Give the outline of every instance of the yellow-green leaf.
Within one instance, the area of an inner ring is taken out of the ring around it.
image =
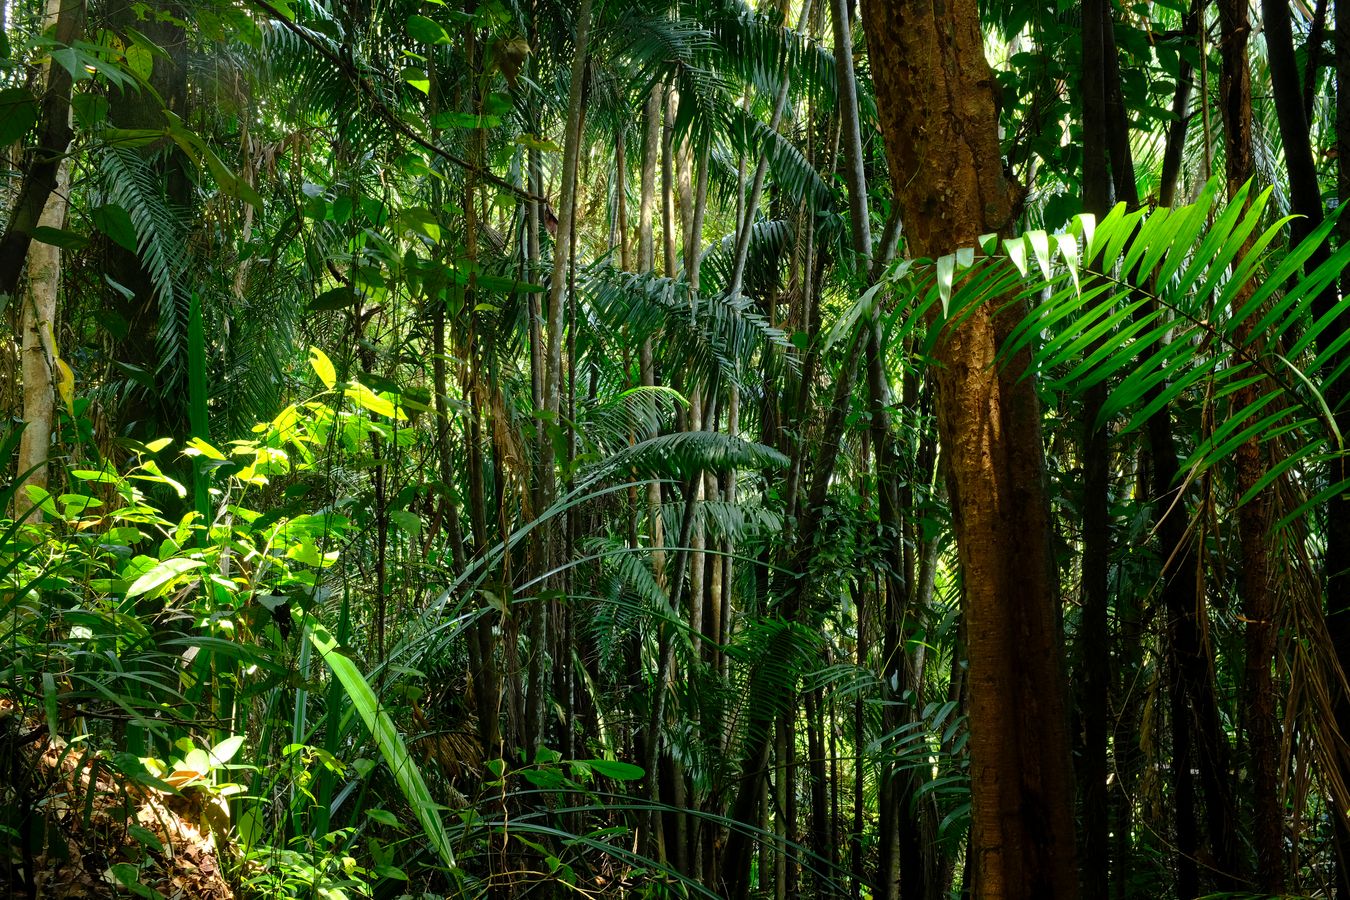
[[[315,372],[326,387],[330,389],[334,387],[337,379],[335,367],[327,355],[317,347],[311,347],[309,358],[310,363]]]
[[[359,406],[371,412],[391,418],[396,417],[396,410],[393,403],[377,394],[364,385],[355,382],[345,390],[345,395]]]

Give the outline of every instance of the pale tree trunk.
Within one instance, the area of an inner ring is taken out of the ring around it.
[[[56,369],[55,323],[60,281],[61,252],[56,246],[34,241],[29,248],[27,267],[27,285],[23,305],[21,372],[23,387],[23,417],[25,428],[19,449],[18,472],[25,477],[15,498],[16,516],[23,516],[33,504],[25,489],[29,484],[46,490],[48,479],[47,463],[55,408],[55,385],[59,375]],[[39,227],[63,228],[68,204],[69,160],[60,165],[54,190],[49,197],[39,220]],[[33,508],[30,521],[40,521],[42,512]]]
[[[638,250],[638,273],[651,274],[655,266],[654,208],[656,201],[656,168],[663,148],[662,115],[664,104],[664,88],[659,84],[654,86],[645,106],[645,134],[640,186]],[[653,481],[647,485],[647,509],[653,568],[658,581],[664,583],[664,554],[660,549],[663,542],[662,525],[660,516],[661,490],[659,483]],[[651,388],[656,382],[652,337],[648,336],[642,343],[639,353],[640,385]]]
[[[582,0],[577,18],[563,156],[563,167],[557,212],[558,221],[548,299],[546,360],[544,389],[546,414],[545,433],[540,439],[540,478],[544,504],[551,503],[555,495],[554,475],[555,451],[546,431],[559,425],[563,381],[562,364],[566,278],[572,243],[571,237],[575,221],[577,176],[581,140],[583,93],[591,18],[592,0]]]
[[[673,278],[677,275],[677,234],[675,200],[675,181],[676,173],[674,139],[674,125],[678,110],[678,94],[673,85],[665,88],[665,118],[662,133],[662,215],[665,276]]]
[[[55,410],[58,355],[56,351],[56,312],[61,279],[61,254],[59,248],[51,244],[31,242],[27,252],[27,285],[22,304],[22,342],[20,368],[23,387],[23,417],[25,428],[19,448],[17,473],[23,478],[15,498],[15,516],[20,517],[31,511],[31,521],[41,521],[41,509],[35,509],[25,487],[31,485],[45,490],[48,482],[48,458]],[[56,167],[53,186],[43,206],[36,226],[59,229],[64,226],[67,211],[70,174],[69,157],[62,157]],[[65,129],[69,132],[69,78],[48,61],[45,79],[48,91],[66,90],[64,112],[53,108],[52,113],[65,116]],[[58,22],[62,14],[62,0],[48,0],[46,14],[47,24]]]
[[[963,577],[969,661],[973,890],[976,898],[1075,898],[1078,893],[1073,815],[1073,792],[1055,568],[1051,547],[1039,408],[1025,353],[996,365],[997,349],[1019,317],[1016,306],[1001,316],[985,303],[957,325],[946,327],[936,348],[937,416],[952,496],[951,505]],[[909,249],[914,257],[934,257],[975,245],[980,234],[1009,231],[1014,225],[1016,189],[1004,179],[993,94],[994,78],[983,54],[983,37],[975,0],[952,0],[940,8],[930,0],[871,0],[863,5],[880,117],[896,198],[902,206]]]

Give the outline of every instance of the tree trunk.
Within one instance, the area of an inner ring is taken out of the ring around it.
[[[1328,501],[1325,585],[1328,624],[1341,673],[1350,672],[1350,591],[1350,517],[1350,497],[1342,492]],[[1337,0],[1335,17],[1336,123],[1338,196],[1340,204],[1350,203],[1350,3]],[[1350,810],[1335,804],[1336,896],[1342,900],[1350,900]],[[1325,392],[1327,403],[1336,413],[1336,421],[1342,435],[1350,428],[1350,410],[1347,406],[1347,391],[1341,379]],[[1350,698],[1341,690],[1336,695],[1336,725],[1343,740],[1350,732]],[[1319,346],[1324,349],[1337,341],[1350,326],[1343,315],[1334,325],[1324,330]],[[1341,456],[1329,464],[1328,480],[1338,481],[1348,476],[1345,457]],[[1342,246],[1350,244],[1350,216],[1343,215],[1338,222],[1338,232]],[[1350,295],[1350,274],[1341,277],[1342,295]],[[1341,783],[1350,783],[1350,773],[1342,755]],[[1345,355],[1344,351],[1328,363],[1332,370],[1338,368]]]
[[[544,382],[544,428],[539,437],[538,479],[542,513],[557,497],[555,469],[556,455],[554,435],[563,422],[563,343],[566,315],[567,280],[576,219],[578,166],[581,150],[586,62],[591,21],[592,0],[582,0],[577,16],[564,144],[562,179],[559,190],[558,223],[553,252],[547,315],[547,337]],[[540,600],[533,611],[531,633],[532,660],[526,705],[527,751],[531,759],[541,737],[544,710],[542,660],[547,633],[548,604]],[[552,569],[557,549],[557,520],[551,520],[539,529],[539,549],[535,562],[546,571]]]
[[[937,415],[953,493],[951,504],[965,589],[965,613],[969,648],[970,746],[972,757],[972,856],[975,897],[1075,898],[1078,894],[1071,769],[1057,605],[1058,595],[1045,490],[1039,408],[1025,353],[995,366],[997,347],[1020,316],[1017,306],[1000,316],[986,303],[958,325],[946,329],[936,348]],[[991,72],[983,54],[983,38],[975,0],[943,4],[873,0],[863,6],[880,116],[896,196],[902,207],[911,254],[930,258],[974,245],[981,234],[1006,231],[1014,225],[1016,188],[1003,177]]]
[[[584,85],[591,18],[592,0],[581,0],[576,21],[576,33],[570,77],[570,87],[564,143],[563,164],[557,212],[558,221],[548,299],[546,356],[544,385],[545,417],[545,433],[540,436],[540,475],[544,505],[551,503],[557,493],[554,481],[555,448],[549,432],[560,426],[563,376],[562,365],[563,333],[565,329],[565,291],[575,218],[578,163],[581,151]]]
[[[22,270],[28,257],[33,232],[47,207],[48,200],[58,184],[58,174],[73,135],[70,119],[72,78],[64,66],[51,66],[40,110],[38,142],[5,230],[0,239],[0,296],[14,296]],[[84,0],[60,0],[56,13],[55,39],[59,44],[70,45],[79,39],[83,31],[86,9]]]
[[[30,521],[41,521],[42,512],[32,504],[25,488],[30,485],[46,490],[48,483],[47,464],[55,410],[58,354],[56,350],[56,313],[61,280],[61,252],[55,245],[32,241],[27,252],[27,288],[22,303],[22,326],[21,374],[23,387],[23,420],[26,426],[20,441],[17,473],[23,479],[14,501],[16,518],[32,510]],[[60,229],[65,225],[70,177],[70,160],[62,158],[57,167],[53,187],[44,205],[36,226]],[[46,81],[48,92],[61,91],[64,79],[66,126],[69,130],[70,82],[62,67],[46,63]],[[61,28],[62,0],[48,0],[46,19]]]
[[[150,438],[187,431],[186,392],[181,390],[186,375],[186,346],[163,342],[159,337],[174,328],[186,335],[186,321],[173,321],[188,304],[175,287],[164,287],[138,254],[112,242],[106,248],[106,268],[111,279],[131,291],[130,295],[109,289],[106,293],[111,312],[120,320],[114,335],[112,354],[115,359],[142,369],[155,386],[150,390],[139,387],[131,391],[116,412],[114,431]],[[128,0],[114,0],[105,13],[116,30],[136,29],[166,53],[156,56],[148,84],[153,90],[124,90],[111,93],[110,123],[123,129],[163,129],[166,109],[183,119],[189,118],[188,42],[183,20],[190,16],[173,0],[156,0],[148,10]],[[150,146],[140,152],[164,189],[164,200],[175,213],[174,227],[159,237],[185,252],[186,217],[191,216],[195,187],[190,172],[191,162],[182,150],[170,143],[167,147]],[[190,261],[186,257],[170,261],[176,276],[185,272]]]
[[[1097,423],[1106,400],[1106,385],[1100,384],[1087,391],[1081,414],[1083,433],[1082,458],[1082,610],[1077,642],[1078,700],[1082,746],[1077,771],[1082,813],[1080,884],[1084,897],[1108,897],[1110,871],[1107,714],[1109,706],[1109,572],[1111,545],[1109,440],[1106,427]],[[1104,30],[1110,26],[1110,5],[1102,0],[1085,0],[1082,13],[1082,46],[1083,210],[1101,219],[1109,212],[1112,201],[1112,179],[1108,161],[1105,47]]]
[[[1238,509],[1238,529],[1241,552],[1241,588],[1244,602],[1245,638],[1243,723],[1247,738],[1253,788],[1253,838],[1257,861],[1257,886],[1263,893],[1282,894],[1284,885],[1283,818],[1278,794],[1280,748],[1276,736],[1275,686],[1272,671],[1277,635],[1270,541],[1273,492],[1267,488]],[[1232,200],[1254,175],[1251,81],[1247,51],[1250,29],[1247,0],[1220,0],[1221,43],[1220,104],[1225,128],[1227,193]],[[1260,439],[1254,436],[1239,446],[1236,455],[1238,491],[1245,495],[1265,474],[1267,466]],[[1270,388],[1263,380],[1238,390],[1234,406],[1241,408],[1259,399]],[[1236,330],[1237,345],[1259,348],[1260,341],[1251,344],[1255,317],[1249,316]],[[1248,282],[1232,301],[1235,309],[1245,306],[1256,286]],[[1252,244],[1249,239],[1240,252],[1244,256]]]

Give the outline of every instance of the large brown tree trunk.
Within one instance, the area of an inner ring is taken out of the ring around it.
[[[1025,355],[995,366],[999,344],[1018,317],[1016,306],[998,315],[988,303],[945,332],[936,349],[937,412],[948,475],[964,587],[969,660],[973,888],[975,897],[1073,898],[1078,894],[1073,816],[1073,792],[1054,561],[1052,557],[1038,403],[1032,381],[1023,378],[1028,362]],[[1008,231],[1013,225],[1016,189],[1004,179],[994,103],[993,75],[983,55],[983,39],[975,0],[946,3],[872,0],[863,6],[883,135],[912,256],[933,257],[974,246],[981,233]]]

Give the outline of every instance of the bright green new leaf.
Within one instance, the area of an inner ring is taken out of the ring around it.
[[[1044,277],[1047,281],[1051,279],[1051,262],[1049,238],[1048,234],[1043,230],[1028,231],[1025,236],[1027,241],[1031,246],[1038,264]]]
[[[359,406],[371,412],[391,418],[397,417],[397,411],[393,403],[377,394],[361,383],[353,383],[344,392],[346,396]]]
[[[184,453],[190,456],[204,456],[210,459],[223,462],[226,458],[223,453],[208,442],[199,437],[194,437],[188,441],[187,448]]]
[[[212,748],[209,754],[214,766],[222,766],[228,763],[238,752],[243,746],[245,739],[243,735],[234,735],[222,741]]]
[[[936,270],[937,280],[944,316],[948,315],[953,288],[956,259],[954,255],[949,254],[939,258],[936,262]]]
[[[126,595],[129,599],[158,590],[178,578],[197,569],[205,567],[207,563],[202,560],[176,557],[161,562],[136,580],[127,591]]]
[[[311,347],[309,355],[310,364],[326,388],[332,389],[335,385],[337,379],[335,367],[327,355],[317,347]]]

